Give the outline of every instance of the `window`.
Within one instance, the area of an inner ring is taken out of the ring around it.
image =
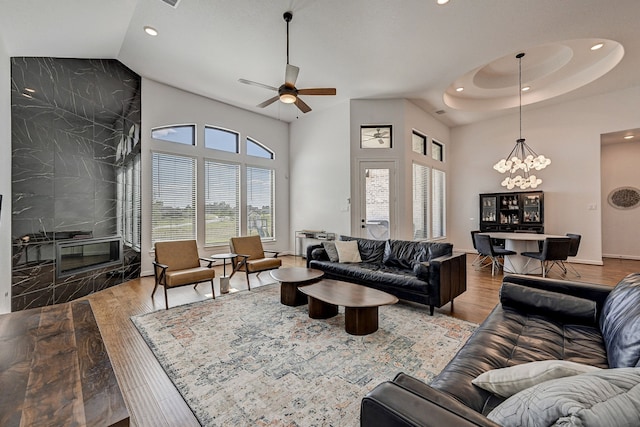
[[[118,186],[117,209],[119,213],[118,229],[118,233],[122,236],[124,244],[136,250],[140,250],[141,215],[140,192],[140,152],[135,155],[128,157],[126,163],[119,169],[117,178]]]
[[[263,239],[274,239],[274,171],[269,169],[247,166],[246,170],[247,190],[246,200],[247,212],[247,235],[258,235]]]
[[[443,161],[443,145],[440,143],[434,140],[432,140],[431,147],[432,158],[435,160],[439,161]]]
[[[413,151],[422,155],[426,155],[427,143],[427,137],[418,133],[414,131],[412,134],[412,145]]]
[[[432,238],[441,238],[446,236],[446,202],[445,198],[446,190],[446,179],[445,172],[434,169],[433,171],[432,206]]]
[[[195,145],[195,125],[184,125],[180,126],[173,126],[161,127],[153,129],[151,133],[152,138],[166,141],[188,145]]]
[[[246,143],[247,155],[251,156],[264,158],[269,159],[274,159],[274,153],[263,145],[256,141],[250,138],[247,138]]]
[[[205,126],[204,143],[206,148],[214,149],[234,153],[239,153],[239,133],[219,128]]]
[[[195,159],[190,157],[153,152],[152,160],[152,241],[195,239],[196,235],[195,212]]]
[[[230,237],[240,236],[240,191],[239,187],[240,179],[240,165],[215,162],[206,159],[204,164],[205,180],[205,245],[227,244]]]
[[[413,166],[413,239],[425,239],[429,238],[429,186],[430,170],[428,167],[414,163]]]

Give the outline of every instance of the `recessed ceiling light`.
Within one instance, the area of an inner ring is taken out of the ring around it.
[[[158,31],[154,28],[150,26],[146,26],[145,25],[144,30],[148,35],[152,36],[156,36],[158,35]]]
[[[628,135],[624,136],[624,139],[629,140],[629,139],[633,139],[634,137],[634,135]]]
[[[464,89],[464,87],[457,87],[456,90],[458,92],[462,92]]]
[[[520,89],[524,92],[528,91],[532,88],[529,86],[525,86]]]
[[[36,92],[35,89],[30,88],[26,87],[24,89],[25,91],[30,93],[34,93]]]
[[[439,5],[443,5],[448,3],[450,1],[448,0],[437,0],[437,4]]]
[[[604,46],[604,43],[598,43],[594,45],[590,48],[593,51],[600,49]]]
[[[22,95],[24,97],[31,99],[33,98],[31,94],[29,93],[27,93],[23,92]]]

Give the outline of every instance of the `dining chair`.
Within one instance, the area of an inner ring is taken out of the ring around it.
[[[199,257],[196,240],[182,240],[180,241],[164,241],[155,243],[155,261],[153,261],[155,282],[155,285],[151,295],[152,300],[158,286],[163,286],[164,290],[165,308],[168,309],[167,289],[177,287],[193,284],[195,288],[200,282],[211,281],[212,298],[215,299],[214,282],[215,270],[211,268],[213,260]],[[201,266],[201,261],[208,262],[208,267]]]
[[[475,234],[475,244],[478,252],[484,256],[491,260],[492,272],[493,276],[497,267],[499,269],[504,267],[504,263],[503,260],[504,256],[513,255],[517,255],[516,251],[513,251],[496,247],[492,244],[492,240],[490,236],[485,234]]]
[[[484,255],[479,252],[477,248],[475,237],[476,234],[482,232],[479,230],[473,230],[469,233],[471,233],[471,237],[474,249],[475,251],[476,249],[477,254],[475,258],[472,263],[472,266],[483,267],[490,265],[484,263],[490,258],[486,255]]]
[[[569,250],[568,257],[575,257],[577,254],[581,240],[581,235],[579,234],[567,233],[566,235],[570,240],[570,245]],[[566,274],[569,268],[575,274],[579,279],[581,276],[572,264],[568,262],[565,265],[564,260],[560,262],[564,270],[565,274]]]
[[[562,265],[562,261],[566,261],[569,253],[570,241],[570,237],[547,237],[544,241],[542,250],[538,252],[522,252],[521,255],[531,259],[527,262],[527,266],[532,259],[540,260],[542,272],[542,277],[546,277],[547,273],[557,264],[564,271]]]

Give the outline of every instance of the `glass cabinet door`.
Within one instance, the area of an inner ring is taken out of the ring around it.
[[[481,196],[481,222],[497,222],[497,196]]]
[[[541,199],[541,195],[525,195],[523,199],[523,223],[539,223],[542,221],[541,206],[542,206]]]

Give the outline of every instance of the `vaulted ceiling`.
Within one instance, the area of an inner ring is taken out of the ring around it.
[[[474,108],[472,103],[463,103],[464,109],[451,108],[444,101],[445,94],[464,75],[478,69],[491,81],[500,81],[499,73],[513,76],[517,71],[516,52],[535,52],[523,59],[523,80],[528,72],[540,71],[539,65],[554,60],[539,54],[546,49],[558,59],[558,50],[575,40],[620,42],[623,57],[607,74],[577,88],[569,88],[581,77],[579,69],[561,81],[569,91],[525,102],[540,106],[623,89],[640,85],[640,0],[452,0],[442,7],[433,0],[180,0],[175,8],[160,0],[71,0],[54,2],[49,0],[0,0],[0,39],[10,56],[39,56],[117,59],[144,77],[285,121],[291,121],[302,115],[295,106],[276,102],[265,108],[255,106],[275,94],[269,89],[239,83],[239,77],[277,87],[283,82],[286,62],[286,25],[282,17],[285,10],[294,12],[290,26],[290,63],[300,67],[297,87],[336,87],[337,96],[303,96],[313,113],[351,99],[408,98],[449,126],[461,125],[496,116],[517,107],[517,80],[493,89],[480,84],[479,96],[492,98],[494,89],[513,99],[494,108]],[[576,48],[562,54],[561,61],[569,62],[586,54]],[[145,26],[153,26],[160,33],[153,38],[142,31]],[[508,69],[510,56],[514,56],[513,69]]]

